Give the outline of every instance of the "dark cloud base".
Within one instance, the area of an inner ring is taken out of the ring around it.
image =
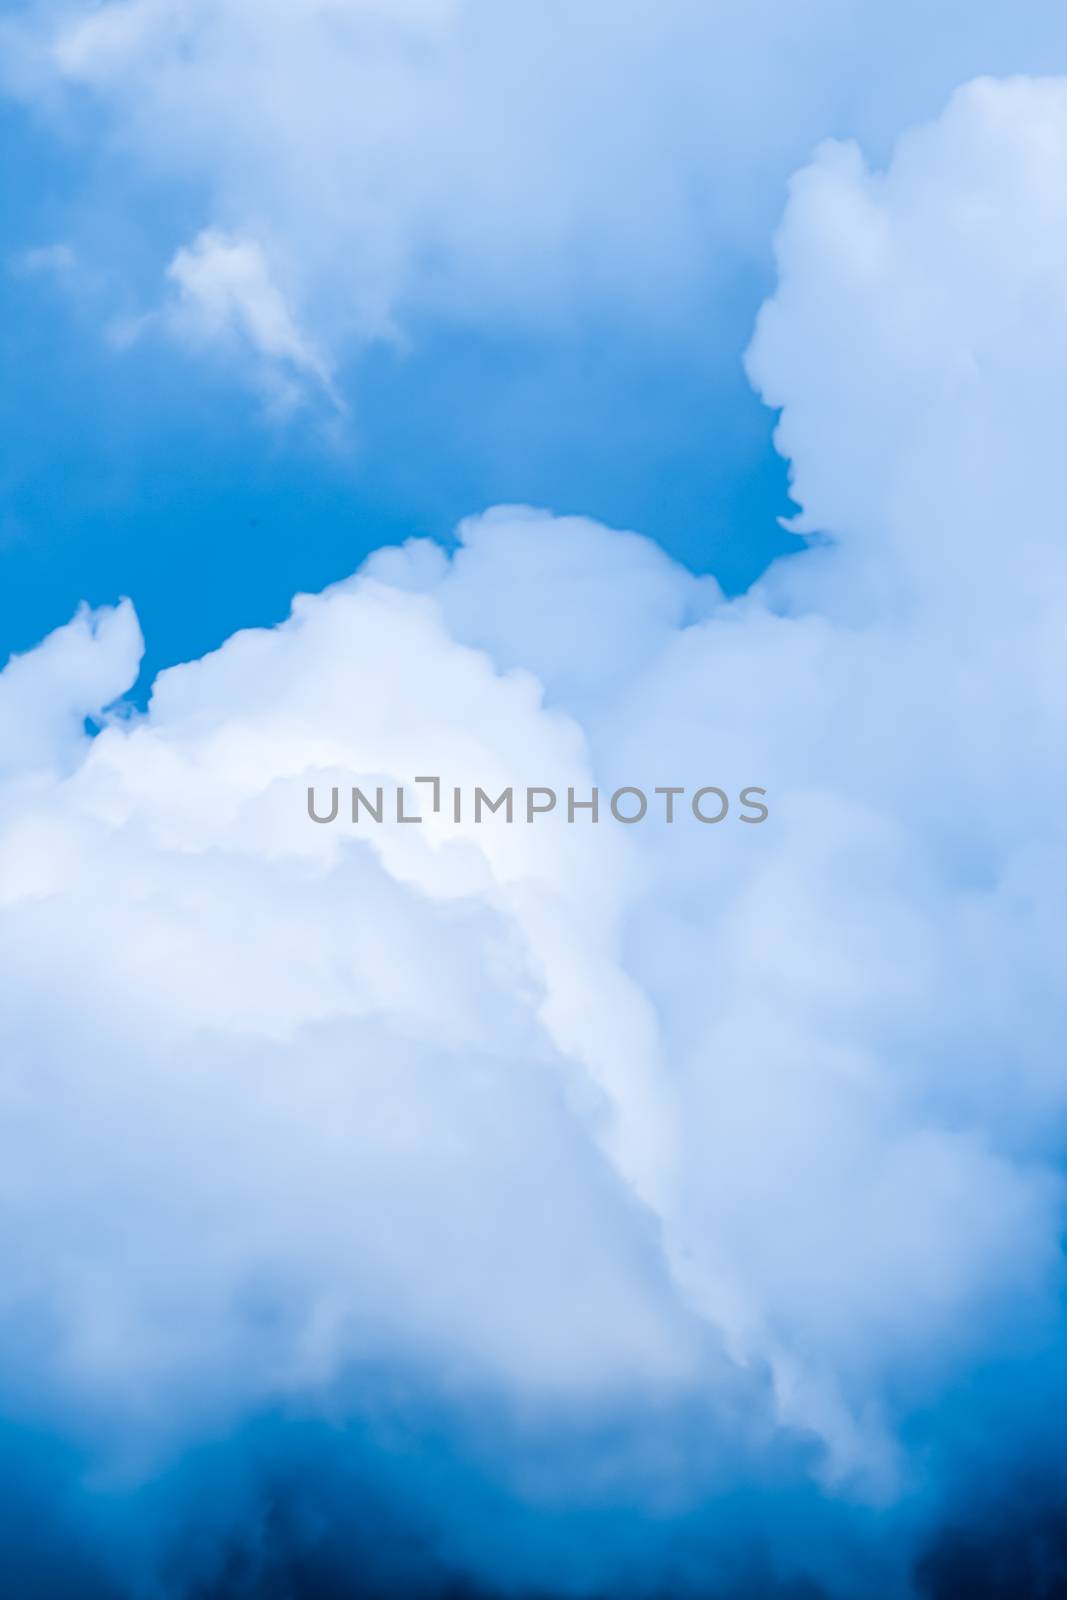
[[[415,1446],[410,1470],[424,1491],[428,1476],[442,1483],[442,1504],[397,1489],[397,1458],[380,1471],[372,1453],[348,1431],[270,1421],[193,1453],[156,1480],[130,1489],[101,1486],[69,1447],[10,1428],[4,1435],[0,1492],[0,1567],[4,1600],[339,1600],[553,1600],[560,1595],[606,1600],[621,1594],[666,1600],[888,1600],[887,1579],[870,1555],[870,1541],[899,1550],[902,1528],[828,1521],[820,1528],[818,1507],[790,1497],[757,1496],[748,1503],[757,1529],[762,1516],[768,1549],[751,1533],[723,1559],[736,1522],[713,1503],[694,1516],[651,1522],[635,1510],[605,1518],[578,1511],[563,1521],[527,1512],[515,1523],[514,1511],[440,1460],[427,1466],[425,1444]],[[1046,1466],[973,1492],[937,1530],[919,1538],[910,1573],[912,1593],[923,1600],[1056,1600],[1067,1595],[1067,1466]],[[829,1583],[804,1574],[802,1559],[788,1578],[774,1571],[769,1554],[772,1535],[811,1512],[817,1568],[837,1571]],[[638,1553],[633,1566],[621,1561],[607,1586],[582,1581],[582,1543],[602,1557],[613,1541]],[[444,1553],[457,1527],[490,1555],[496,1578],[488,1582],[465,1572],[463,1558]],[[556,1546],[560,1554],[561,1583],[526,1585],[526,1553]],[[891,1594],[906,1593],[907,1564],[899,1564]],[[403,1466],[405,1444],[394,1441]]]

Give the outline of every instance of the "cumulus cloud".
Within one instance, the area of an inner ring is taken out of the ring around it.
[[[54,633],[29,654],[12,657],[0,678],[0,771],[8,776],[63,771],[68,763],[76,763],[89,745],[84,721],[125,693],[137,672],[144,644],[133,608],[128,601],[115,608],[94,612],[83,606],[72,622]]]
[[[198,226],[256,251],[255,277],[285,284],[288,313],[301,338],[335,361],[370,340],[417,335],[428,319],[514,332],[595,316],[687,340],[714,287],[729,284],[739,261],[762,260],[787,175],[828,131],[853,134],[883,150],[902,124],[934,113],[957,82],[976,73],[1067,69],[1067,25],[1055,0],[1026,0],[1010,10],[979,0],[939,7],[829,0],[646,4],[496,5],[490,0],[416,0],[388,7],[375,0],[231,0],[223,7],[206,0],[108,0],[103,5],[35,0],[6,25],[9,90],[59,122],[89,109],[104,119],[101,172],[158,204],[178,186],[199,211]],[[188,235],[159,241],[163,263],[191,247]]]
[[[734,602],[635,535],[513,506],[467,521],[452,556],[421,540],[376,554],[352,580],[296,602],[282,627],[238,633],[214,654],[161,673],[143,715],[106,710],[134,679],[141,640],[129,607],[78,616],[0,678],[8,772],[0,797],[0,956],[11,996],[3,1017],[6,1273],[0,1291],[5,1410],[75,1430],[104,1453],[148,1451],[284,1400],[343,1414],[362,1373],[417,1374],[442,1403],[478,1404],[514,1428],[507,1491],[517,1502],[559,1510],[532,1438],[611,1425],[630,1441],[609,1472],[602,1449],[579,1447],[547,1476],[584,1506],[640,1503],[661,1522],[714,1494],[714,1458],[760,1462],[791,1441],[791,1482],[816,1484],[825,1502],[892,1504],[954,1469],[936,1423],[951,1387],[1060,1328],[1063,1133],[1062,990],[1064,555],[1058,527],[1058,377],[1064,362],[1062,161],[1067,152],[1067,86],[1022,80],[971,84],[874,174],[853,146],[828,143],[795,181],[778,243],[779,287],[761,316],[748,366],[780,420],[806,528],[827,533]],[[425,772],[462,785],[766,787],[771,813],[762,827],[491,820],[315,826],[305,789],[408,785]],[[609,1555],[555,1551],[551,1585],[565,1591],[621,1582]],[[853,1595],[856,1575],[782,1525],[780,1558]],[[501,1578],[491,1517],[459,1533],[435,1510],[469,1570]],[[687,1406],[703,1421],[695,1436],[652,1423]],[[878,1593],[905,1592],[906,1539]],[[714,1564],[674,1581],[683,1592],[715,1581]]]

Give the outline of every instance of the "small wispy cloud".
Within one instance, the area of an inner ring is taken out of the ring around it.
[[[258,241],[210,228],[202,230],[190,244],[177,250],[165,273],[176,298],[163,314],[169,328],[175,335],[198,341],[238,341],[254,360],[261,388],[275,406],[287,411],[315,391],[339,412],[345,410],[329,361],[299,324],[298,318],[272,273],[266,253]]]
[[[64,241],[20,250],[11,258],[11,270],[20,276],[30,277],[39,276],[69,281],[79,270],[77,255],[72,246]]]

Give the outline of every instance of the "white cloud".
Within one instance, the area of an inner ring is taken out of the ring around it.
[[[83,606],[72,622],[25,655],[12,657],[0,678],[0,772],[10,774],[64,771],[68,762],[76,762],[89,744],[83,722],[121,696],[129,687],[137,673],[144,644],[132,606],[125,600],[119,607],[94,613]]]
[[[80,718],[109,702],[135,674],[140,641],[129,609],[76,619],[0,679],[10,777],[2,793],[0,957],[13,1000],[4,1013],[7,1227],[0,1319],[24,1409],[76,1401],[126,1435],[301,1391],[328,1397],[352,1363],[424,1360],[445,1387],[494,1389],[539,1412],[687,1393],[760,1431],[759,1374],[771,1374],[774,1420],[814,1431],[827,1482],[889,1496],[910,1482],[899,1427],[1021,1328],[1041,1327],[1062,1287],[1062,958],[1065,607],[1058,481],[1067,85],[975,83],[872,176],[853,147],[828,144],[795,182],[778,246],[780,286],[761,318],[749,365],[780,421],[807,519],[839,539],[782,564],[752,594],[732,603],[634,536],[512,507],[467,522],[454,558],[418,540],[321,596],[300,596],[282,628],[237,634],[218,652],[160,675],[149,710],[85,740]],[[763,784],[773,813],[761,829],[484,824],[317,828],[303,815],[306,784],[404,782],[425,771],[465,784]],[[684,1488],[690,1467],[681,1446],[667,1477]]]
[[[336,405],[340,405],[328,364],[300,329],[283,294],[273,280],[263,250],[253,241],[225,236],[213,230],[203,230],[189,246],[179,249],[167,270],[167,277],[176,288],[178,300],[169,320],[178,331],[196,338],[222,338],[236,333],[261,360],[261,380],[268,384],[276,402],[293,403],[309,381]]]

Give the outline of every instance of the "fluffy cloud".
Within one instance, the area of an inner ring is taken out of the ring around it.
[[[0,678],[6,757],[1,843],[6,1272],[0,1295],[6,1407],[130,1449],[294,1396],[336,1408],[352,1371],[422,1372],[442,1395],[482,1396],[520,1419],[639,1418],[641,1407],[690,1404],[751,1459],[791,1433],[811,1440],[810,1470],[827,1495],[891,1502],[918,1482],[906,1440],[955,1382],[1059,1324],[1066,1089],[1061,1065],[1065,617],[1057,478],[1064,234],[1058,175],[1067,152],[1067,90],[1061,82],[974,83],[872,175],[854,147],[828,144],[794,183],[778,246],[780,286],[760,319],[749,368],[780,420],[807,526],[833,535],[790,558],[732,603],[637,536],[517,507],[466,522],[454,556],[422,541],[380,552],[348,583],[296,600],[289,620],[159,676],[146,714],[106,711],[135,675],[139,638],[130,608],[78,617]],[[472,786],[763,785],[772,811],[765,826],[482,821],[316,827],[305,814],[306,787],[405,785],[424,772]],[[624,1489],[571,1462],[579,1497],[645,1494],[690,1506],[709,1484],[703,1443],[657,1445]],[[488,1528],[464,1548],[476,1570],[494,1563]],[[605,1581],[564,1566],[559,1587]]]

